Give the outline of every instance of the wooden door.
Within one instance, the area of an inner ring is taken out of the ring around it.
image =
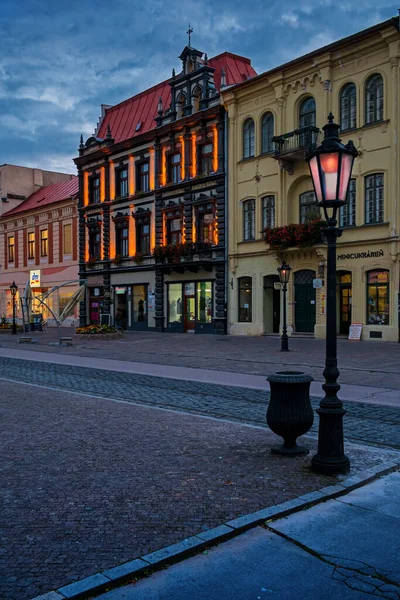
[[[195,297],[185,296],[184,301],[184,319],[185,331],[194,332],[195,326]]]

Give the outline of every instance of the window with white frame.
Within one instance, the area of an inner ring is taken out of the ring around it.
[[[244,236],[244,241],[255,240],[255,199],[251,199],[243,202],[243,214]]]
[[[263,229],[268,228],[275,228],[275,195],[269,195],[262,198],[262,223]]]
[[[365,177],[365,220],[366,224],[379,223],[383,222],[384,218],[384,177],[382,173],[377,173]]]

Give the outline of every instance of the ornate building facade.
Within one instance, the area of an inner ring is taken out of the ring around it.
[[[226,220],[225,109],[221,107],[219,89],[246,80],[256,74],[248,59],[227,52],[211,59],[188,44],[180,55],[182,67],[179,73],[172,72],[171,78],[115,106],[104,108],[95,135],[79,145],[79,157],[75,159],[79,174],[80,190],[79,223],[79,275],[87,280],[87,299],[81,304],[80,325],[102,322],[120,323],[123,329],[205,333],[226,333]]]
[[[399,20],[395,18],[327,46],[224,91],[221,96],[229,118],[229,288],[228,333],[255,335],[280,333],[282,309],[277,268],[284,259],[292,268],[287,301],[289,332],[325,337],[325,293],[326,246],[313,236],[319,223],[309,224],[321,218],[305,156],[321,139],[321,130],[331,110],[340,126],[343,143],[353,140],[359,152],[354,165],[347,206],[341,210],[339,223],[343,231],[337,251],[338,334],[348,335],[350,323],[362,323],[362,339],[399,341],[400,158],[398,144],[400,133],[399,70],[400,47]]]

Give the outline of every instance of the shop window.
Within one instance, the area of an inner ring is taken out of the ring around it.
[[[171,154],[169,157],[169,183],[179,183],[181,180],[181,156],[178,152],[177,154]]]
[[[208,175],[213,172],[213,144],[207,144],[200,146],[200,153],[201,175]]]
[[[270,195],[262,198],[262,219],[263,229],[268,228],[275,228],[275,196]]]
[[[100,177],[98,176],[94,176],[90,178],[89,179],[89,200],[90,204],[96,204],[100,203]]]
[[[243,213],[244,235],[244,240],[246,241],[255,240],[255,199],[247,200],[243,203]]]
[[[252,277],[243,277],[238,279],[239,301],[239,307],[238,322],[252,322]]]
[[[355,226],[356,222],[356,179],[351,179],[350,181],[346,204],[340,208],[339,215],[339,223],[340,227],[346,227]]]
[[[212,284],[211,280],[206,282],[198,282],[197,285],[196,299],[197,301],[197,322],[200,323],[212,324]]]
[[[137,192],[148,192],[150,188],[149,181],[149,161],[142,161],[137,164]]]
[[[168,323],[169,325],[183,322],[182,321],[182,284],[169,284],[168,289]]]
[[[134,285],[133,288],[132,300],[133,304],[133,319],[134,323],[142,323],[147,321],[147,286],[143,285]]]
[[[365,177],[365,222],[368,224],[383,222],[384,216],[384,181],[383,174],[375,174]]]
[[[383,120],[383,80],[382,76],[378,74],[374,74],[367,80],[365,90],[365,123],[369,124]]]
[[[166,238],[166,244],[178,244],[182,242],[182,214],[181,210],[176,210],[172,211],[167,211],[165,214]]]
[[[128,169],[125,165],[115,170],[116,176],[116,196],[122,198],[128,196]]]
[[[128,244],[129,236],[129,227],[127,222],[122,222],[124,223],[119,223],[116,227],[116,254],[122,257],[126,257],[129,256],[129,242]]]
[[[136,252],[145,255],[150,255],[150,226],[151,222],[150,220],[150,216],[145,216],[141,217],[136,217]]]
[[[261,124],[261,142],[262,146],[261,148],[261,152],[266,153],[272,152],[274,148],[273,149],[274,126],[274,118],[272,113],[268,112],[263,116]]]
[[[72,254],[72,226],[71,224],[67,224],[63,226],[63,253],[64,255],[68,255]]]
[[[9,236],[8,239],[8,262],[10,263],[14,262],[15,256],[15,240],[14,236]]]
[[[255,128],[253,119],[247,119],[243,126],[243,159],[254,157],[255,151]]]
[[[196,225],[197,231],[197,241],[200,243],[209,244],[213,243],[214,239],[214,229],[215,225],[214,210],[214,204],[210,202],[199,205],[196,208],[196,213],[197,221]]]
[[[89,227],[89,259],[99,260],[101,253],[101,235],[100,228],[94,227]]]
[[[385,270],[376,270],[367,272],[367,324],[380,325],[389,325],[389,310],[390,306],[389,301],[389,271]]]
[[[41,257],[47,257],[48,255],[48,229],[44,229],[40,231],[40,239]]]
[[[343,87],[340,96],[340,127],[341,131],[343,131],[356,128],[356,87],[354,83],[349,83]]]
[[[34,259],[35,255],[35,237],[34,232],[29,232],[28,235],[28,259]]]
[[[320,209],[317,204],[317,200],[314,191],[309,191],[300,195],[300,223],[304,224],[309,222],[320,218]]]

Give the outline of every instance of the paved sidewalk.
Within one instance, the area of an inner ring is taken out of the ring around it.
[[[190,598],[209,600],[305,600],[322,598],[332,600],[368,600],[372,597],[398,600],[400,596],[399,532],[400,528],[400,473],[396,472],[346,495],[276,521],[271,521],[221,545],[134,583],[99,596],[103,600],[186,600]]]
[[[269,450],[276,438],[266,429],[133,404],[129,402],[58,391],[2,380],[0,402],[2,433],[0,437],[1,504],[0,598],[7,600],[25,600],[116,566],[194,535],[201,534],[228,521],[331,485],[345,479],[317,475],[309,469],[310,456],[289,459],[270,455]],[[396,452],[348,443],[345,448],[352,462],[352,477],[372,467],[382,469],[400,455]],[[313,454],[316,450],[315,438],[304,439]]]

